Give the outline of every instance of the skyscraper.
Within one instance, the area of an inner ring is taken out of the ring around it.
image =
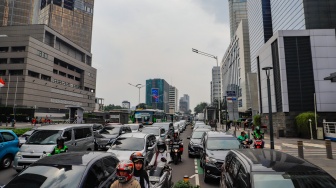
[[[230,39],[231,37],[231,40],[235,33],[237,28],[238,28],[239,24],[242,19],[247,19],[247,8],[246,6],[247,0],[229,0],[229,8],[230,26]]]
[[[163,111],[165,112],[169,112],[169,104],[168,106],[169,100],[169,85],[164,79],[160,79],[156,78],[154,79],[150,79],[146,80],[146,105],[153,107],[155,109],[165,110]]]
[[[179,108],[180,112],[185,112],[185,113],[189,111],[190,107],[190,100],[189,95],[185,94],[184,93],[183,97],[180,98],[179,104]]]
[[[178,91],[176,87],[172,86],[170,86],[169,89],[169,113],[174,113],[178,111]]]
[[[26,25],[35,24],[44,24],[58,32],[86,50],[91,51],[92,30],[93,16],[94,0],[2,0],[0,3],[0,25],[3,26]]]

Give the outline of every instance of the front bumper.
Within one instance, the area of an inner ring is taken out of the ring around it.
[[[189,145],[188,148],[188,154],[196,156],[200,156],[201,154],[202,149],[199,147],[193,146],[195,147],[193,147]]]
[[[207,176],[213,178],[217,179],[221,177],[221,167],[223,164],[223,162],[218,162],[214,163],[205,163],[204,166],[203,170],[207,173]]]
[[[26,168],[30,165],[35,162],[41,158],[42,154],[40,155],[24,155],[21,157],[19,157],[15,156],[13,163],[13,168],[18,171],[20,171]]]

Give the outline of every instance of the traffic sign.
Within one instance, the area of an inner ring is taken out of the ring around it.
[[[227,97],[235,97],[236,96],[236,92],[234,91],[227,91],[226,94],[227,92]]]

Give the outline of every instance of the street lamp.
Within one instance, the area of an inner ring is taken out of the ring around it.
[[[198,54],[206,56],[212,58],[216,59],[217,66],[218,68],[218,60],[217,56],[212,55],[198,50],[193,48],[192,47],[192,52],[198,53]],[[221,119],[220,104],[221,96],[220,89],[220,85],[218,85],[218,106],[219,116],[218,115],[219,119],[219,125],[221,125]],[[218,84],[220,83],[220,82],[219,80]],[[220,78],[218,79],[220,80]]]
[[[139,105],[140,103],[140,89],[146,85],[138,84],[134,85],[130,83],[127,83],[130,85],[135,87],[139,89]]]
[[[270,134],[270,141],[271,149],[274,149],[274,140],[272,118],[272,109],[271,94],[270,85],[270,81],[269,76],[270,78],[270,71],[274,68],[270,67],[265,67],[261,69],[264,70],[265,70],[267,78],[267,82],[268,96],[269,114],[269,118]]]

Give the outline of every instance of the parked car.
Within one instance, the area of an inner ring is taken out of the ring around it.
[[[131,133],[132,131],[129,125],[113,124],[114,125],[108,124],[102,129],[94,134],[95,140],[95,150],[101,150],[99,149],[106,150],[107,150],[117,138],[119,136],[126,133]]]
[[[20,147],[25,143],[26,143],[27,140],[32,134],[36,129],[31,129],[33,130],[30,130],[26,132],[17,138],[19,138],[19,147]]]
[[[203,128],[212,129],[212,127],[208,125],[202,124],[196,124],[193,129],[193,131],[194,131],[199,128]]]
[[[0,168],[9,168],[11,165],[14,158],[14,157],[19,150],[19,140],[16,134],[11,130],[0,130]]]
[[[107,152],[113,153],[117,156],[119,160],[128,160],[133,152],[140,152],[144,155],[145,159],[145,164],[148,164],[152,159],[152,158],[157,151],[156,143],[156,138],[154,134],[142,133],[143,132],[139,132],[135,133],[128,133],[124,134],[117,138],[117,139],[113,144],[108,150]]]
[[[143,133],[151,133],[155,135],[156,139],[156,141],[162,140],[165,141],[166,137],[165,139],[166,134],[165,133],[165,129],[161,127],[156,127],[146,126],[148,127],[144,127],[141,131]]]
[[[143,125],[142,124],[138,124],[134,123],[136,124],[124,124],[130,126],[132,132],[139,132],[143,127]]]
[[[79,151],[94,150],[94,139],[92,125],[84,124],[60,124],[54,125],[43,126],[36,129],[33,133],[28,139],[26,143],[22,145],[19,151],[15,156],[13,166],[15,170],[19,172],[42,157],[43,153],[51,153],[56,145],[56,139],[61,136],[65,138],[65,144],[68,148],[68,151]]]
[[[101,130],[104,126],[101,124],[93,124],[93,131],[97,131]]]
[[[187,138],[191,140],[190,141],[188,145],[188,156],[191,157],[196,156],[200,156],[202,149],[201,140],[205,133],[206,132],[211,131],[211,129],[201,128],[199,128],[192,132],[192,136]]]
[[[91,152],[88,151],[84,152],[71,152],[45,157],[32,164],[26,169],[19,174],[6,185],[5,188],[30,187],[51,187],[74,188],[90,188],[94,187],[105,188],[109,188],[116,178],[116,167],[119,161],[116,157],[110,153],[102,152]]]
[[[222,132],[212,131],[208,131],[203,137],[201,141],[202,147],[203,148],[200,161],[201,164],[200,164],[203,168],[204,173],[203,174],[204,178],[204,182],[208,182],[210,178],[219,179],[221,175],[221,167],[224,162],[224,160],[226,156],[230,149],[239,149],[239,145],[240,145],[239,141],[233,136],[229,134]]]
[[[335,179],[322,169],[304,160],[276,150],[265,149],[261,150],[257,149],[256,150],[250,149],[242,149],[238,150],[232,150],[225,156],[225,162],[222,166],[222,171],[220,179],[220,185],[222,188],[231,187],[247,188],[254,187],[270,187],[274,188],[291,187],[335,187],[336,183]]]

